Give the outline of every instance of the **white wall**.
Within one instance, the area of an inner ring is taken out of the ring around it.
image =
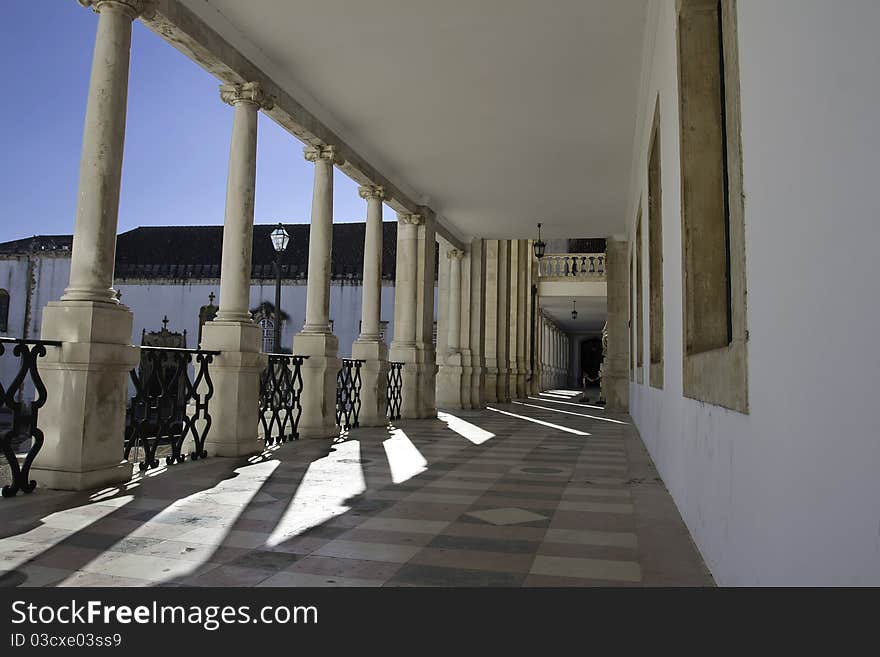
[[[643,82],[635,177],[630,205],[630,240],[640,194],[644,203],[648,135],[656,93],[660,91],[662,149],[665,389],[631,384],[631,413],[711,572],[720,584],[880,584],[880,423],[876,409],[880,385],[880,306],[877,302],[879,225],[876,185],[880,133],[875,112],[880,100],[880,42],[876,37],[880,5],[872,0],[739,0],[739,27],[748,303],[749,415],[682,398],[681,228],[674,0],[654,4],[647,31],[648,75]],[[646,301],[645,355],[649,338]],[[644,290],[648,290],[646,260]]]
[[[219,294],[219,282],[144,281],[120,282],[115,286],[122,292],[122,302],[130,308],[134,315],[133,342],[140,345],[142,330],[155,331],[161,328],[161,320],[166,314],[169,319],[169,331],[187,331],[188,347],[193,348],[197,346],[199,308],[208,303],[210,293]],[[334,332],[339,340],[339,352],[341,356],[350,356],[352,344],[359,334],[362,291],[361,285],[341,284],[335,282],[330,285],[330,318],[334,320]],[[294,335],[301,330],[305,320],[306,286],[304,281],[291,283],[285,281],[282,286],[281,309],[291,317],[282,327],[282,345],[288,349],[292,347]],[[275,281],[262,281],[251,286],[250,305],[254,309],[262,300],[275,304]],[[386,283],[382,289],[382,303],[381,320],[390,322],[385,340],[390,343],[393,327],[394,286]]]
[[[119,280],[114,285],[122,294],[121,300],[133,313],[132,343],[141,344],[142,331],[156,331],[161,329],[164,315],[169,317],[168,330],[181,332],[187,330],[187,347],[197,348],[199,309],[208,303],[211,292],[215,293],[215,303],[219,303],[219,281]],[[0,288],[10,291],[9,336],[37,338],[40,334],[43,308],[47,302],[59,299],[69,281],[70,263],[69,256],[49,255],[33,255],[32,259],[34,271],[30,319],[24,332],[28,278],[28,256],[5,256],[0,259]],[[330,290],[330,316],[334,321],[334,332],[339,340],[339,353],[343,358],[351,356],[351,347],[360,330],[362,286],[332,282]],[[305,318],[306,281],[284,282],[282,286],[282,309],[291,316],[282,328],[282,344],[288,348],[292,347],[293,337],[303,326]],[[393,337],[394,282],[383,281],[381,300],[381,319],[388,322],[385,339],[389,345]],[[262,301],[275,302],[275,282],[266,280],[251,285],[250,304],[254,308]],[[18,360],[9,353],[0,357],[0,381],[10,382],[17,372]],[[26,399],[32,398],[32,391],[26,388],[24,395]],[[435,318],[437,307],[437,296],[435,288]]]

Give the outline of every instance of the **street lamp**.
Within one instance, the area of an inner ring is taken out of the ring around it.
[[[537,223],[538,231],[538,240],[533,243],[534,254],[539,261],[544,257],[546,248],[546,244],[541,238],[541,231],[542,223]]]
[[[573,302],[573,308],[571,312],[571,316],[572,320],[576,320],[578,316],[578,312],[576,310],[576,300],[573,299],[572,304]]]
[[[281,332],[281,270],[280,259],[281,255],[286,249],[291,238],[280,221],[277,228],[271,232],[270,237],[275,253],[274,261],[276,277],[275,300],[274,348],[275,352],[280,352]]]

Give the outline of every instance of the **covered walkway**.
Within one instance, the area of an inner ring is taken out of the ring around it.
[[[151,470],[126,485],[93,493],[43,490],[5,501],[0,512],[0,586],[150,586],[154,585],[239,586],[529,586],[712,585],[712,581],[629,416],[609,414],[601,407],[572,402],[564,392],[550,392],[505,404],[490,404],[488,409],[440,412],[438,419],[404,420],[389,429],[363,428],[335,442],[303,440],[275,447],[253,458],[211,458],[180,468]]]

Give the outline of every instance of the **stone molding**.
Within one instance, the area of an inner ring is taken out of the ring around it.
[[[149,20],[153,18],[156,11],[155,0],[78,0],[79,4],[86,8],[90,8],[96,13],[100,13],[105,6],[110,7],[114,7],[123,11],[133,20],[141,16]]]
[[[339,156],[337,147],[330,145],[325,145],[321,146],[306,146],[304,149],[304,156],[306,160],[313,163],[319,160],[326,160],[335,165],[342,165],[345,161]]]
[[[448,249],[446,253],[448,259],[453,260],[451,259],[460,260],[464,257],[464,251],[457,249]]]
[[[259,82],[247,82],[240,84],[232,84],[220,85],[220,92],[221,100],[226,103],[233,106],[241,102],[247,102],[252,103],[265,110],[269,110],[273,108],[274,104],[274,98],[265,93]]]
[[[358,191],[360,197],[366,200],[375,199],[384,200],[386,197],[385,189],[383,186],[366,185],[362,186],[359,186]]]
[[[398,214],[398,223],[402,225],[413,225],[417,226],[425,224],[424,219],[421,214]]]

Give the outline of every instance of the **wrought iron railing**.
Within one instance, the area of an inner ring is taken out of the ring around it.
[[[343,430],[348,430],[359,426],[358,419],[361,406],[360,392],[361,388],[361,378],[360,369],[365,360],[353,359],[342,359],[342,366],[337,375],[336,408],[336,424]]]
[[[539,276],[543,279],[570,279],[568,278],[605,280],[605,253],[565,253],[563,254],[547,254],[539,261]]]
[[[278,444],[299,438],[298,426],[302,410],[300,399],[303,387],[301,367],[307,356],[280,354],[268,354],[268,365],[261,376],[259,402],[260,420],[266,445]]]
[[[0,337],[0,357],[10,355],[18,360],[17,371],[7,385],[0,381],[0,410],[11,413],[11,427],[0,427],[0,447],[10,469],[11,482],[2,487],[2,497],[12,497],[20,491],[30,493],[36,488],[36,482],[29,479],[30,469],[43,444],[44,438],[38,422],[38,411],[47,402],[47,391],[39,373],[38,360],[47,354],[46,346],[61,347],[61,342],[42,340],[32,340]],[[22,397],[27,385],[33,386],[33,398],[28,405]],[[24,448],[23,459],[19,460],[19,451]]]
[[[209,407],[214,390],[209,366],[219,351],[161,347],[141,347],[141,364],[129,373],[135,392],[127,409],[124,456],[127,461],[134,450],[136,460],[143,449],[143,456],[138,462],[141,471],[160,466],[159,451],[163,447],[165,462],[169,465],[186,461],[183,446],[188,437],[193,440],[193,449],[189,454],[191,461],[206,457],[205,443],[212,423]]]
[[[389,362],[389,370],[387,376],[387,392],[386,415],[390,421],[401,419],[402,394],[402,368],[404,364],[401,362]]]

